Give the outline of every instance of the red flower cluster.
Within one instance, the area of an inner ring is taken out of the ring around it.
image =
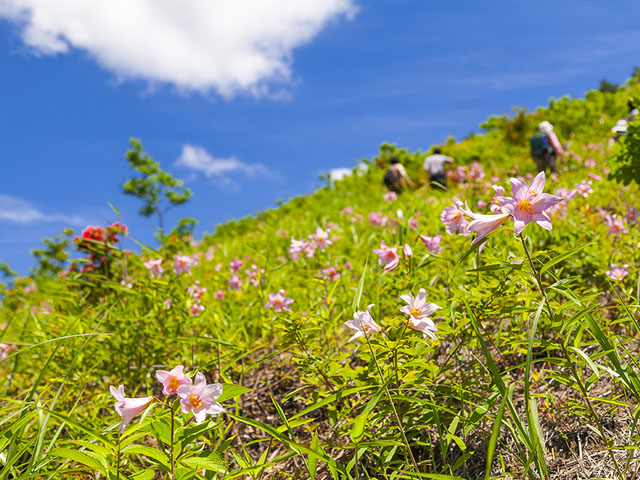
[[[111,226],[104,228],[97,226],[87,226],[82,232],[80,237],[76,237],[72,240],[76,245],[77,250],[88,253],[87,264],[86,262],[80,271],[84,273],[92,272],[109,263],[113,252],[113,247],[119,240],[119,235],[125,235],[127,231],[127,226],[118,222],[114,222]],[[76,266],[73,264],[69,271],[76,271]]]

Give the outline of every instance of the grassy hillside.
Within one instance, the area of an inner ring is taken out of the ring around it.
[[[625,115],[628,97],[640,98],[638,78],[614,93],[588,92],[585,99],[563,98],[536,112],[489,118],[479,133],[459,142],[448,139],[443,152],[455,158],[446,192],[427,185],[422,165],[426,152],[410,152],[385,143],[366,171],[252,217],[223,225],[200,241],[171,235],[160,248],[137,255],[119,250],[117,241],[128,233],[121,224],[89,230],[68,245],[85,259],[71,264],[50,253],[36,276],[20,279],[5,292],[0,313],[0,393],[0,479],[23,478],[182,478],[340,478],[633,478],[637,470],[639,377],[638,362],[638,186],[633,182],[626,187],[607,178],[622,145],[610,143],[611,127]],[[511,176],[531,184],[536,173],[527,142],[541,120],[549,120],[568,149],[557,176],[547,177],[544,191],[564,199],[548,211],[553,228],[550,232],[532,222],[516,237],[511,217],[480,247],[471,243],[477,234],[448,233],[465,217],[450,208],[459,200],[476,213],[489,214],[497,185],[511,195]],[[394,198],[386,193],[382,179],[389,157],[398,156],[418,186]],[[416,301],[406,314],[408,294],[434,304],[423,316]],[[369,326],[358,338],[346,322],[355,318]],[[393,249],[377,255],[382,242]],[[449,228],[440,220],[450,212]]]

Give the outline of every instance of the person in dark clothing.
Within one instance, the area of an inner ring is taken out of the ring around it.
[[[413,187],[413,183],[407,174],[403,166],[399,161],[397,157],[393,157],[389,160],[391,164],[384,176],[384,182],[388,189],[398,194],[406,185]]]

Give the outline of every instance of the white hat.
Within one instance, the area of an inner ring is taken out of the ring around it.
[[[616,124],[611,130],[614,133],[627,133],[627,120],[621,119],[619,120],[618,120]]]
[[[546,135],[550,134],[553,130],[553,126],[550,122],[546,121],[544,121],[539,124],[539,132]]]

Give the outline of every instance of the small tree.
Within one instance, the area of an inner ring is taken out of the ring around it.
[[[71,244],[70,236],[74,234],[72,229],[65,229],[61,235],[55,237],[43,239],[44,248],[30,250],[37,262],[37,266],[33,270],[33,275],[39,275],[54,276],[63,271],[69,258],[68,250]]]
[[[14,279],[17,275],[17,273],[13,271],[10,267],[8,263],[0,261],[0,276],[10,281]],[[4,283],[0,282],[0,295],[4,293],[5,287]]]
[[[158,218],[158,226],[162,237],[164,238],[164,215],[171,207],[181,205],[187,202],[193,193],[187,188],[183,187],[183,181],[175,178],[170,174],[162,170],[157,162],[143,151],[140,140],[132,138],[129,142],[132,148],[125,154],[131,167],[136,171],[140,173],[140,177],[134,177],[126,181],[123,186],[123,193],[135,196],[143,200],[144,204],[139,213],[146,218],[155,214]]]
[[[604,78],[603,78],[600,83],[599,90],[600,92],[605,93],[615,93],[618,89],[618,85],[615,84],[610,82]]]

